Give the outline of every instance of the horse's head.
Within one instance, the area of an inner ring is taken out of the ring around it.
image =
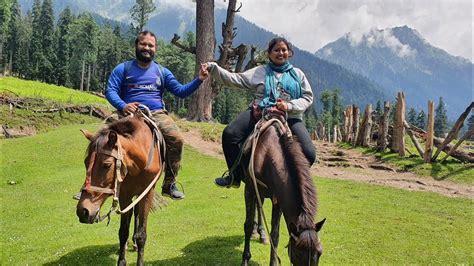
[[[111,130],[102,134],[93,135],[92,133],[81,130],[86,138],[90,140],[86,158],[84,162],[87,170],[86,178],[80,199],[77,206],[76,213],[81,223],[93,223],[99,221],[100,211],[101,206],[110,195],[114,194],[116,187],[116,178],[122,178],[125,171],[122,160],[122,154],[120,146],[118,142],[118,134]]]
[[[314,228],[304,230],[299,233],[295,225],[293,224],[290,225],[290,238],[288,246],[288,251],[291,263],[294,265],[304,265],[313,266],[319,264],[319,259],[322,254],[322,245],[318,233],[321,229],[326,219],[323,220],[315,224]]]

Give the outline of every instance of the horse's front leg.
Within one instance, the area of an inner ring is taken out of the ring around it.
[[[139,210],[138,207],[134,207],[136,208],[133,208],[134,218],[134,231],[132,239],[133,245],[133,250],[136,251],[137,251],[138,247],[137,246],[137,230],[139,221],[138,218],[139,215],[138,210]]]
[[[282,214],[281,209],[278,203],[274,203],[272,206],[272,211],[271,228],[271,232],[270,236],[273,244],[273,247],[271,247],[270,260],[270,265],[278,265],[279,261],[277,253],[279,242],[279,233],[281,214]]]
[[[253,190],[250,185],[245,185],[245,195],[246,215],[246,219],[244,225],[245,240],[244,249],[242,257],[242,265],[248,266],[251,256],[250,247],[250,243],[251,237],[255,222],[254,220],[255,214],[255,208],[256,204],[255,203],[256,199],[255,194]]]
[[[128,212],[126,213],[121,215],[120,223],[119,236],[120,244],[119,259],[117,265],[121,266],[122,265],[126,265],[126,257],[127,243],[129,235],[129,229],[132,213],[133,212]]]
[[[140,266],[144,265],[144,250],[147,238],[147,231],[146,233],[148,215],[153,203],[154,194],[154,190],[152,190],[137,204],[138,208],[138,225],[136,235],[136,241],[138,254],[137,259],[137,265]]]

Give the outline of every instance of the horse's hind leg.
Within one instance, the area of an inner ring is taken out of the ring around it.
[[[282,215],[281,209],[278,203],[274,203],[272,207],[271,231],[270,235],[274,248],[271,248],[270,266],[271,265],[278,265],[279,263],[278,256],[276,252],[278,248],[279,242],[279,233],[280,225],[281,213]]]
[[[127,245],[129,234],[129,229],[132,213],[133,212],[129,212],[121,215],[119,234],[120,244],[119,259],[117,265],[126,265],[126,261],[125,254],[126,256]]]
[[[260,240],[261,243],[266,245],[269,244],[269,239],[267,238],[264,226],[263,219],[261,213],[260,213],[257,208],[256,214],[258,221],[257,219],[257,223],[255,227],[259,236]],[[262,206],[264,202],[264,198],[262,198]]]
[[[250,185],[245,185],[245,195],[246,215],[246,219],[244,224],[245,240],[244,249],[242,257],[242,265],[248,265],[251,257],[250,246],[250,241],[255,222],[254,220],[255,214],[255,200],[256,202],[255,194],[252,188],[250,188]]]

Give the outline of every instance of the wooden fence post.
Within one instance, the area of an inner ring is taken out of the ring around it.
[[[366,107],[364,118],[363,129],[362,127],[363,133],[362,141],[361,145],[365,147],[368,147],[370,143],[371,130],[372,126],[372,108],[371,104],[368,104]]]
[[[429,101],[428,104],[428,119],[427,132],[425,150],[424,157],[424,161],[428,163],[431,162],[431,158],[433,147],[433,142],[434,122],[434,112],[433,101]]]
[[[360,116],[359,112],[359,108],[355,105],[353,105],[353,120],[352,118],[353,123],[352,134],[352,146],[355,146],[358,137],[359,127],[359,116]]]
[[[385,101],[384,104],[384,112],[379,122],[379,129],[378,146],[378,150],[384,153],[388,145],[388,140],[387,135],[388,137],[389,119],[390,109],[391,109],[389,101]]]
[[[405,155],[404,135],[405,131],[404,127],[405,115],[405,96],[403,92],[398,92],[396,110],[395,119],[393,128],[392,141],[392,150],[399,153],[400,156],[404,157]]]

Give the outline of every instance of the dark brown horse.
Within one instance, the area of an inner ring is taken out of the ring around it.
[[[134,237],[138,250],[137,265],[143,265],[144,259],[144,248],[147,236],[146,230],[148,214],[154,203],[154,186],[161,172],[162,162],[159,149],[155,144],[155,135],[143,116],[136,115],[123,118],[106,126],[95,134],[83,131],[84,135],[90,140],[85,161],[85,166],[87,170],[87,175],[81,197],[77,206],[76,212],[80,222],[90,224],[98,221],[100,216],[100,209],[107,197],[114,195],[114,203],[121,209],[121,219],[119,232],[120,246],[118,265],[126,265],[125,255],[131,219],[133,212],[130,207],[133,197],[137,196],[138,200],[134,208],[138,217]]]
[[[281,118],[273,121],[268,127],[264,126],[255,142],[253,159],[249,154],[244,155],[242,163],[246,165],[253,162],[253,169],[246,169],[245,189],[246,219],[244,227],[245,235],[245,245],[243,255],[242,265],[248,265],[251,257],[250,246],[250,240],[255,223],[254,219],[255,215],[257,196],[256,190],[261,198],[270,198],[272,202],[271,229],[270,235],[271,247],[270,265],[277,265],[279,261],[276,251],[279,243],[279,226],[281,215],[284,215],[290,237],[288,248],[289,257],[292,264],[297,265],[317,265],[322,252],[322,246],[318,234],[325,220],[314,224],[317,205],[316,190],[309,170],[310,166],[308,161],[303,153],[300,143],[294,138],[287,134],[289,129],[279,122],[285,120]],[[257,190],[251,176],[256,176]]]

